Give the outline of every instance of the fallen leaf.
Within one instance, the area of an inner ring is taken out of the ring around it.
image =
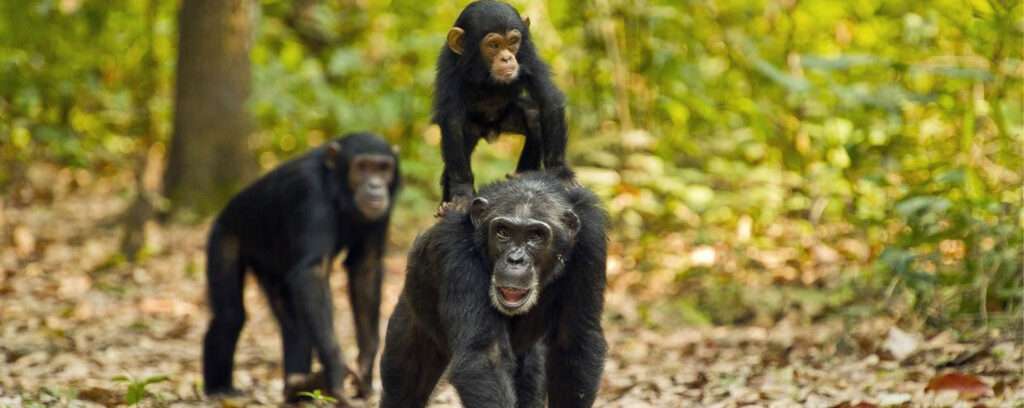
[[[81,399],[98,403],[103,405],[110,406],[116,405],[122,402],[120,392],[98,387],[91,387],[79,391],[77,397]]]
[[[951,372],[945,374],[939,375],[930,379],[925,389],[926,391],[937,392],[945,390],[950,390],[957,391],[962,399],[972,399],[992,393],[992,389],[977,377],[972,375],[958,372]]]
[[[12,238],[14,245],[15,251],[20,257],[25,257],[34,252],[36,245],[36,238],[28,228],[22,225],[18,225],[13,229]]]
[[[85,275],[80,275],[76,276],[69,276],[62,279],[59,284],[58,293],[60,297],[65,299],[76,298],[84,294],[90,290],[92,286],[92,282],[89,276]]]
[[[197,309],[195,305],[178,299],[158,299],[148,298],[142,300],[139,304],[139,310],[147,314],[161,314],[179,316],[183,316],[197,313]]]
[[[876,408],[879,406],[874,404],[866,402],[862,402],[852,403],[848,401],[833,406],[830,408]]]
[[[913,354],[918,349],[920,342],[918,337],[903,331],[896,327],[894,327],[889,330],[887,338],[883,345],[883,349],[889,352],[898,362]]]
[[[912,397],[910,394],[900,393],[883,393],[878,396],[879,405],[880,404],[883,406],[889,406],[900,405],[911,401]]]

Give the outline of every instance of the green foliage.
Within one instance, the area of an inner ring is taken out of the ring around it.
[[[129,405],[137,405],[147,397],[148,393],[146,387],[152,384],[168,381],[169,377],[165,375],[159,375],[151,376],[138,380],[126,375],[120,375],[113,378],[113,381],[127,385],[127,389],[124,398],[125,403]]]
[[[327,406],[336,403],[337,401],[336,399],[328,395],[322,393],[321,390],[318,389],[311,392],[301,392],[297,394],[300,396],[310,398],[316,406]]]
[[[1022,7],[1019,1],[716,1],[621,0],[516,2],[512,1],[533,20],[532,36],[568,97],[571,158],[583,182],[604,198],[614,222],[614,250],[626,267],[611,273],[611,280],[667,283],[627,285],[650,300],[670,295],[688,321],[732,322],[757,314],[763,289],[785,285],[844,294],[814,310],[837,310],[884,298],[938,323],[966,313],[985,319],[1021,308],[1022,150],[1024,143]],[[265,169],[345,131],[371,129],[401,147],[406,188],[399,200],[396,231],[416,231],[428,224],[439,195],[439,132],[429,123],[434,63],[446,31],[463,4],[443,1],[377,0],[316,2],[297,19],[294,1],[263,0],[253,49],[253,96],[248,105],[259,124],[252,143]],[[148,101],[161,142],[170,131],[175,40],[175,2],[159,2],[155,27],[144,26],[145,0],[93,2],[11,0],[0,3],[0,185],[18,183],[28,162],[43,159],[95,170],[125,167],[140,147],[135,88],[140,81],[153,81],[154,97]],[[508,137],[493,145],[482,144],[473,159],[478,182],[496,181],[512,170],[522,141]],[[143,36],[153,33],[156,67],[145,67]],[[703,244],[717,255],[711,264],[695,263],[689,254]],[[398,242],[408,242],[413,234],[397,233]],[[834,286],[856,287],[856,297]]]
[[[38,159],[54,160],[72,166],[85,166],[96,169],[109,164],[124,164],[126,157],[136,149],[138,130],[132,128],[139,108],[133,104],[132,91],[150,77],[159,78],[157,86],[165,89],[162,100],[151,101],[158,120],[165,130],[169,125],[169,95],[166,91],[174,61],[173,39],[174,23],[171,3],[163,3],[155,27],[143,26],[146,1],[117,1],[105,2],[10,0],[0,4],[0,162],[0,183],[10,182],[21,174],[21,163]],[[156,67],[143,66],[143,57],[146,51],[144,37],[149,30],[156,32],[155,53],[160,64]]]

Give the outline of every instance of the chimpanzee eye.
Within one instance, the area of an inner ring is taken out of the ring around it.
[[[496,50],[500,48],[499,44],[497,42],[493,42],[489,44],[490,48]]]
[[[495,232],[498,239],[503,240],[507,240],[510,236],[510,232],[507,227],[501,226],[500,226],[496,228]]]
[[[531,230],[527,238],[530,243],[534,244],[538,244],[542,242],[544,238],[543,234],[540,231],[536,230]]]

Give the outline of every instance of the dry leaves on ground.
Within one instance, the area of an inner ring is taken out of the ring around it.
[[[0,406],[58,405],[105,406],[124,404],[132,384],[152,380],[141,395],[143,406],[276,406],[281,403],[280,346],[274,322],[252,281],[245,294],[249,317],[237,350],[235,382],[247,394],[238,401],[206,401],[199,391],[199,347],[207,319],[203,273],[205,225],[150,227],[152,255],[137,265],[123,264],[116,255],[118,231],[107,222],[125,207],[125,202],[107,191],[91,195],[81,193],[46,207],[0,207],[5,225],[0,242]],[[792,318],[770,327],[679,328],[655,331],[636,323],[637,307],[624,293],[609,293],[605,325],[610,348],[598,404],[602,407],[757,406],[780,407],[969,406],[1021,406],[1024,396],[1022,347],[1014,338],[996,333],[984,342],[960,342],[948,331],[927,337],[905,333],[881,318],[847,326],[837,323],[802,324]],[[347,361],[353,361],[355,351],[342,274],[336,272],[333,283],[338,294],[338,328]],[[383,315],[387,317],[401,287],[404,248],[395,248],[388,259]],[[449,386],[442,386],[434,397],[434,407],[457,407],[457,398]]]

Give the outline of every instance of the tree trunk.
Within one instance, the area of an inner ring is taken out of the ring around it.
[[[252,0],[183,0],[179,18],[179,43],[173,131],[164,180],[165,193],[175,211],[186,210],[198,215],[205,215],[215,210],[256,172],[255,163],[248,150],[247,141],[252,126],[246,103],[250,94],[251,73],[249,56],[254,6]]]

